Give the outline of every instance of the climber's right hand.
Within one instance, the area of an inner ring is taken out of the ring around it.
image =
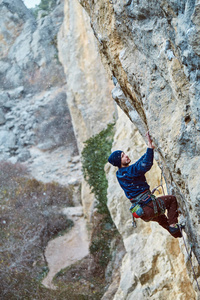
[[[148,144],[148,148],[150,148],[154,149],[155,147],[153,144],[151,137],[149,133],[149,131],[147,131],[146,136],[147,136]]]

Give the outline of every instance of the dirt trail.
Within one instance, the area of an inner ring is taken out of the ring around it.
[[[89,243],[85,220],[82,214],[82,207],[75,207],[71,208],[67,208],[62,211],[68,216],[68,217],[74,221],[74,226],[68,233],[49,242],[47,247],[45,253],[49,268],[49,272],[45,278],[42,283],[46,287],[52,289],[56,288],[52,282],[54,276],[62,269],[67,267],[86,256],[89,252]]]

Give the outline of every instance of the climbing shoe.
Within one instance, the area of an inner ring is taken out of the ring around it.
[[[170,226],[169,225],[169,230],[171,234],[174,234],[180,231],[180,227],[179,224],[176,224],[174,227]]]
[[[179,229],[183,229],[182,228],[180,224],[176,224],[174,227],[170,226],[169,227],[169,231],[173,237],[177,238],[181,238],[182,236],[181,230]]]

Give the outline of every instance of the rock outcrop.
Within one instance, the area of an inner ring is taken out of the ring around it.
[[[200,169],[199,128],[200,123],[199,106],[200,87],[199,78],[199,64],[200,64],[198,39],[199,33],[199,11],[200,5],[199,1],[138,1],[134,0],[128,1],[121,0],[117,1],[95,1],[79,0],[89,14],[92,27],[98,43],[100,52],[104,63],[117,84],[113,92],[113,97],[117,103],[135,125],[144,139],[146,129],[150,130],[157,152],[157,160],[163,171],[167,186],[168,193],[176,194],[178,200],[180,211],[186,222],[186,230],[187,238],[193,246],[193,252],[199,265],[200,260],[199,216],[199,196],[200,192],[198,182]],[[129,268],[124,261],[122,282],[115,299],[131,299],[141,286],[142,281],[138,280],[138,275],[134,280],[129,275],[133,276],[134,270],[133,266]],[[124,224],[127,217],[122,214],[115,190],[115,197],[110,193],[109,205],[113,219],[120,230],[120,224]],[[138,238],[128,230],[121,228],[124,238],[130,241],[135,240],[138,246]],[[162,293],[150,288],[150,296],[161,297]],[[108,177],[111,187],[114,179],[109,173]],[[123,148],[124,140],[117,143],[118,147]],[[128,277],[132,283],[127,287],[125,282]],[[128,253],[134,253],[130,242]],[[141,299],[149,296],[141,291]],[[166,287],[166,293],[170,293],[171,287]],[[187,271],[191,274],[190,266]],[[128,140],[130,148],[132,143]],[[120,135],[116,135],[118,141]]]
[[[67,100],[70,110],[73,122],[73,124],[80,151],[83,149],[83,142],[93,135],[98,133],[105,128],[108,122],[113,122],[114,115],[115,113],[113,100],[111,95],[111,91],[113,87],[112,81],[108,77],[107,73],[102,65],[95,38],[91,29],[89,19],[86,13],[78,1],[65,1],[65,16],[64,21],[58,36],[58,40],[59,58],[64,67],[68,89],[68,96]]]
[[[65,9],[64,7],[65,16],[64,21],[58,35],[58,41],[59,59],[63,65],[66,76],[67,86],[67,101],[69,108],[80,153],[84,146],[84,142],[92,136],[105,129],[107,124],[113,122],[115,114],[115,108],[111,93],[113,86],[112,82],[109,78],[102,64],[100,56],[98,52],[96,41],[90,26],[89,18],[84,10],[78,1],[70,1],[65,1]],[[85,181],[82,184],[82,200],[84,208],[84,213],[89,221],[93,212],[94,204],[94,197]]]
[[[186,265],[183,256],[187,254],[184,248],[183,241],[175,239],[166,231],[157,224],[152,222],[146,223],[137,219],[137,228],[132,228],[132,219],[129,210],[130,204],[117,182],[115,174],[115,168],[107,164],[106,169],[107,177],[109,182],[108,193],[108,205],[113,219],[122,237],[126,251],[121,268],[121,279],[116,293],[114,299],[179,299],[196,299],[196,295],[187,272],[188,262]],[[113,150],[122,149],[129,154],[133,162],[140,158],[141,154],[145,153],[146,149],[146,144],[135,126],[127,117],[124,113],[119,111],[119,116],[116,126],[116,131],[113,146]],[[146,175],[147,180],[150,185],[151,190],[161,184],[161,172],[155,160],[153,167]],[[183,238],[187,239],[185,233]]]

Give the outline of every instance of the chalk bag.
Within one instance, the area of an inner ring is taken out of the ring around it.
[[[138,204],[135,205],[134,203],[130,208],[130,210],[134,218],[140,218],[144,213],[144,211],[140,205]]]

